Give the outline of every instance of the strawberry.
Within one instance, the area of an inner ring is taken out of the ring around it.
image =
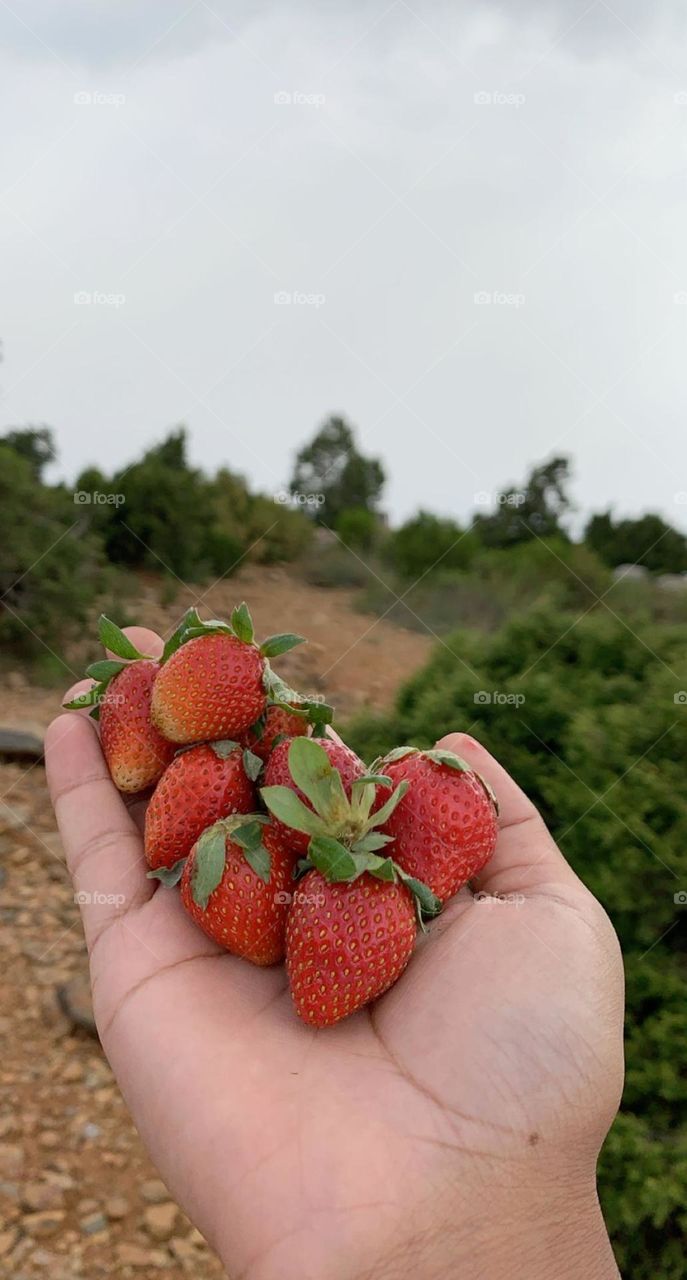
[[[100,728],[102,749],[115,786],[122,792],[133,793],[146,789],[156,783],[173,758],[175,746],[161,735],[151,721],[150,710],[153,685],[159,667],[157,662],[142,660],[129,663],[109,684],[100,704]]]
[[[241,738],[242,743],[246,746],[264,762],[266,762],[275,745],[275,740],[284,738],[288,739],[298,736],[307,735],[309,731],[309,721],[304,713],[275,704],[269,704],[260,720]]]
[[[152,698],[152,720],[163,735],[176,743],[186,744],[213,739],[236,738],[247,730],[265,710],[269,686],[267,658],[285,652],[303,639],[291,634],[272,637],[258,648],[254,640],[253,625],[247,607],[243,604],[232,612],[231,625],[217,621],[203,622],[195,610],[190,609],[165,647]]]
[[[327,738],[314,738],[310,741],[317,742],[326,754],[329,764],[338,771],[346,794],[350,797],[352,784],[366,774],[366,767],[356,754],[346,745]],[[265,787],[287,787],[292,789],[298,798],[311,808],[308,799],[293,779],[289,766],[289,754],[293,739],[280,742],[273,750],[269,756],[264,775]],[[281,823],[284,833],[290,841],[293,849],[300,853],[306,853],[310,833],[288,828]]]
[[[252,777],[261,763],[230,741],[200,744],[179,753],[168,767],[156,788],[148,806],[145,819],[145,856],[151,868],[170,867],[187,855],[202,832],[219,819],[234,813],[247,814],[255,807],[255,794]]]
[[[498,831],[496,799],[487,783],[458,756],[444,750],[424,751],[407,747],[399,748],[375,763],[373,769],[378,768],[397,785],[402,782],[409,784],[407,792],[380,829],[393,838],[393,858],[407,873],[422,880],[442,902],[453,896],[462,886],[482,869],[494,851]]]
[[[261,966],[276,964],[284,959],[286,924],[292,893],[295,855],[289,850],[274,824],[255,817],[251,819],[235,818],[220,822],[203,833],[186,861],[181,878],[181,901],[187,912],[209,937],[232,953]]]
[[[307,871],[295,895],[287,929],[287,965],[296,1012],[309,1024],[320,1027],[331,1025],[381,994],[397,979],[410,958],[416,934],[416,916],[436,914],[440,905],[424,884],[405,873],[392,858],[377,854],[392,838],[378,830],[402,800],[408,785],[403,782],[376,812],[371,811],[379,787],[389,787],[387,776],[360,774],[361,762],[348,750],[330,741],[299,737],[276,748],[267,766],[267,775],[278,752],[284,757],[291,780],[284,785],[267,785],[260,791],[265,804],[293,845],[293,832],[309,838],[306,862],[298,868]],[[357,774],[346,786],[336,760]]]
[[[317,870],[312,870],[299,883],[288,918],[286,945],[286,964],[295,1010],[304,1022],[319,1028],[332,1025],[381,995],[397,980],[410,960],[416,938],[417,922],[412,893],[402,883],[384,882],[365,872],[352,882],[332,883]]]
[[[85,673],[96,681],[90,689],[64,705],[68,709],[90,708],[90,714],[100,721],[101,746],[114,784],[123,793],[136,793],[154,785],[173,758],[175,746],[161,735],[151,720],[151,699],[160,663],[144,656],[135,648],[126,635],[103,615],[99,621],[99,634],[106,647],[123,659],[104,659],[90,665]]]

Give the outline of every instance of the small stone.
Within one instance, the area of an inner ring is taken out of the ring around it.
[[[80,974],[58,987],[56,992],[59,1005],[66,1017],[74,1027],[84,1029],[97,1039],[97,1031],[93,1013],[90,984],[86,974]]]
[[[172,1254],[178,1261],[184,1270],[195,1274],[197,1272],[198,1256],[198,1252],[194,1246],[188,1240],[181,1237],[173,1237],[169,1243],[169,1248]]]
[[[169,1193],[164,1183],[159,1179],[152,1179],[144,1181],[139,1188],[141,1197],[147,1202],[153,1204],[159,1204],[167,1201],[169,1197]]]
[[[159,1250],[149,1250],[134,1244],[124,1243],[117,1246],[117,1256],[119,1263],[123,1266],[130,1266],[134,1268],[144,1268],[152,1265],[157,1266],[161,1265],[160,1258],[164,1266],[168,1260],[163,1252]]]
[[[76,1082],[81,1080],[83,1076],[83,1070],[79,1060],[70,1060],[61,1072],[61,1079],[66,1082]]]
[[[168,1241],[173,1234],[178,1212],[177,1206],[170,1202],[152,1205],[144,1211],[144,1226],[149,1235],[157,1241]]]
[[[52,1274],[55,1274],[55,1269],[62,1260],[58,1254],[44,1249],[37,1249],[31,1254],[30,1259],[31,1263],[35,1266],[43,1268],[50,1267]]]
[[[36,1238],[41,1238],[53,1235],[60,1229],[66,1216],[64,1211],[53,1211],[49,1212],[33,1213],[25,1215],[23,1224],[28,1234]]]
[[[108,1218],[113,1221],[117,1221],[126,1217],[130,1210],[130,1204],[124,1197],[118,1196],[113,1196],[106,1200],[104,1206],[104,1210]]]
[[[41,1146],[47,1149],[54,1149],[59,1145],[60,1141],[59,1135],[55,1131],[46,1130],[40,1134],[38,1140]]]
[[[0,1146],[0,1177],[13,1178],[20,1174],[22,1170],[24,1162],[24,1153],[22,1148],[15,1145],[2,1143]]]
[[[101,1136],[102,1130],[98,1125],[88,1121],[82,1128],[80,1132],[82,1137],[86,1140],[93,1140]]]
[[[15,1228],[0,1233],[0,1257],[5,1257],[13,1248],[19,1237],[19,1231]]]
[[[78,1213],[85,1215],[92,1214],[99,1208],[98,1201],[90,1197],[88,1198],[84,1198],[79,1200],[76,1207]]]
[[[60,1186],[47,1182],[37,1182],[27,1183],[23,1188],[21,1198],[22,1205],[26,1210],[35,1212],[62,1208],[64,1201],[64,1195]]]
[[[80,1220],[80,1227],[83,1234],[88,1235],[92,1235],[107,1230],[107,1219],[102,1212],[96,1212]]]

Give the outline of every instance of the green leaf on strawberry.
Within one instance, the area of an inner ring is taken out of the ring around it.
[[[270,854],[263,844],[261,825],[260,821],[254,820],[233,829],[230,835],[230,839],[241,846],[246,860],[254,871],[265,883],[269,883],[271,872],[271,859]]]
[[[254,627],[251,615],[245,602],[242,602],[240,606],[236,607],[232,612],[231,619],[231,626],[235,635],[241,640],[246,643],[253,643],[254,639]]]
[[[166,887],[174,887],[179,883],[186,863],[186,857],[180,859],[170,867],[163,866],[147,872],[147,879],[155,879],[159,881]]]
[[[308,857],[310,864],[322,873],[329,881],[347,881],[355,879],[359,872],[356,860],[350,851],[339,841],[327,836],[321,836],[311,839],[308,849]]]
[[[306,638],[294,633],[280,633],[267,638],[260,646],[260,651],[264,657],[269,658],[279,656],[289,651],[298,645],[306,642]]]
[[[303,803],[293,790],[285,786],[271,786],[262,788],[260,793],[268,810],[285,825],[312,836],[328,835],[327,823]]]
[[[207,829],[199,839],[196,848],[192,879],[192,893],[194,901],[204,910],[207,906],[210,897],[221,881],[225,866],[227,833],[224,824],[219,822]]]
[[[98,626],[98,632],[102,645],[118,657],[128,660],[144,659],[148,656],[139,651],[119,627],[104,615],[100,615]]]
[[[263,767],[263,763],[262,759],[248,748],[243,749],[243,762],[245,771],[248,777],[253,781],[257,780]]]
[[[85,675],[100,682],[107,682],[122,671],[126,664],[121,661],[107,659],[103,659],[90,664],[86,669]]]

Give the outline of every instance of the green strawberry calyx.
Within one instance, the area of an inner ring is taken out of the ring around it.
[[[252,728],[257,738],[261,737],[265,724],[266,712],[270,706],[275,706],[296,716],[312,726],[314,733],[319,734],[332,722],[334,711],[332,706],[317,698],[309,698],[291,687],[272,669],[270,662],[266,659],[263,683],[268,699],[266,710]]]
[[[420,922],[438,913],[441,904],[426,885],[405,873],[390,857],[378,854],[394,838],[376,829],[385,823],[408,790],[409,783],[402,781],[379,809],[372,811],[378,787],[390,789],[392,785],[390,778],[376,772],[369,773],[352,783],[350,800],[346,794],[339,771],[332,764],[322,746],[311,738],[297,737],[291,743],[288,753],[288,765],[293,781],[311,804],[310,809],[289,786],[262,787],[261,796],[268,810],[284,824],[310,836],[307,857],[296,866],[297,875],[316,868],[329,880],[351,882],[366,872],[381,880],[404,883],[414,896]]]
[[[442,748],[424,750],[411,746],[402,746],[394,749],[385,755],[376,759],[371,767],[383,769],[394,763],[413,755],[419,755],[437,764],[446,766],[458,772],[464,772],[472,774],[479,782],[493,806],[498,817],[499,811],[499,804],[493,789],[487,780],[467,762],[457,754]]]
[[[193,639],[212,634],[225,634],[230,635],[248,645],[256,645],[264,658],[275,657],[287,652],[298,644],[303,643],[305,638],[293,633],[282,633],[268,638],[258,646],[255,640],[254,624],[247,603],[243,602],[232,610],[230,623],[217,619],[202,620],[195,606],[189,608],[176,628],[166,641],[161,660],[163,664],[184,644]]]
[[[264,883],[269,883],[271,872],[271,857],[262,840],[262,827],[270,820],[263,814],[236,814],[219,820],[204,831],[195,844],[193,852],[193,867],[191,875],[191,891],[194,902],[204,911],[207,907],[209,898],[221,882],[226,863],[226,846],[228,838],[234,845],[239,845],[248,864]],[[170,868],[161,867],[147,873],[148,879],[157,879],[169,888],[178,883],[182,875],[187,859],[183,857]]]
[[[111,681],[130,663],[136,661],[157,661],[152,656],[141,653],[119,627],[103,614],[99,617],[98,628],[99,639],[105,648],[116,655],[115,659],[104,658],[91,664],[86,668],[85,675],[96,682],[90,688],[64,704],[66,710],[91,708],[90,714],[95,720],[99,718],[101,701]]]

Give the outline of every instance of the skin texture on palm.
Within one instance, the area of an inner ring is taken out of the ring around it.
[[[432,925],[398,984],[375,1005],[331,1029],[315,1032],[295,1019],[283,968],[260,970],[216,948],[186,917],[176,893],[146,881],[137,807],[129,810],[109,779],[93,721],[75,714],[58,717],[48,732],[45,749],[50,787],[76,891],[92,899],[82,910],[90,953],[95,1013],[104,1047],[144,1141],[173,1193],[225,1261],[233,1280],[346,1280],[350,1277],[501,1277],[605,1277],[617,1275],[596,1200],[594,1177],[597,1153],[617,1108],[622,1082],[622,970],[615,936],[604,913],[564,861],[529,801],[485,750],[462,734],[450,735],[439,744],[460,754],[489,779],[501,802],[501,829],[496,854],[472,891],[464,890]],[[134,627],[128,632],[141,650],[155,655],[162,642]]]

